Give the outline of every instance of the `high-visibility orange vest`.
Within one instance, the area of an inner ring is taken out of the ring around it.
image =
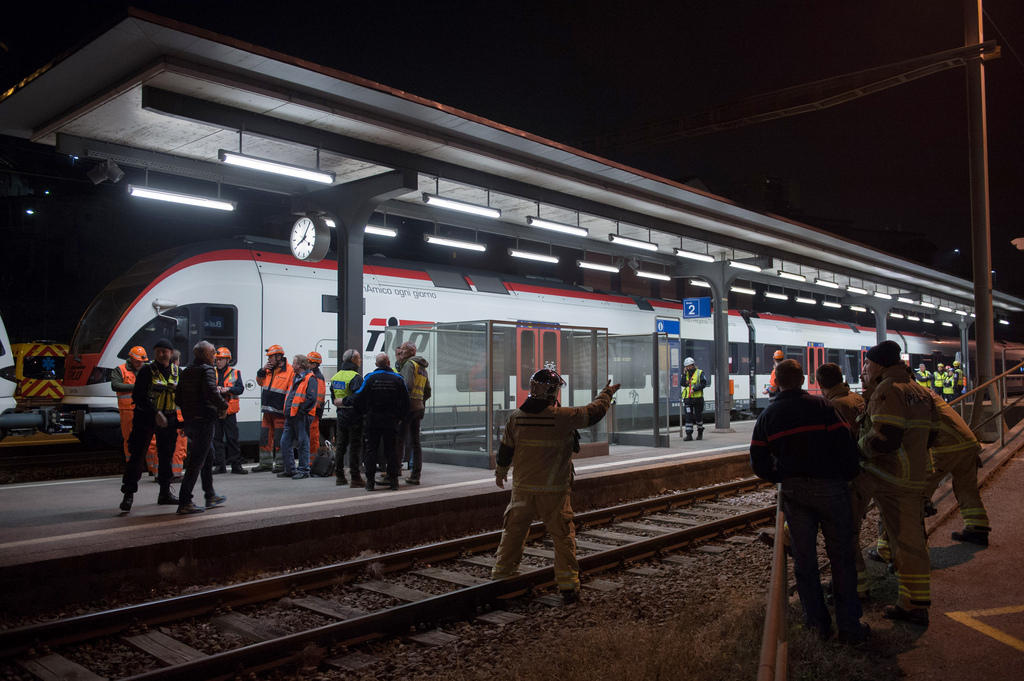
[[[305,401],[308,388],[309,381],[316,376],[311,372],[307,373],[295,388],[291,396],[291,403],[286,405],[287,415],[293,417],[299,414],[299,407]],[[315,413],[316,407],[316,403],[308,412],[311,415]]]
[[[322,374],[317,375],[317,372],[313,372],[309,372],[314,375],[314,377],[317,382],[317,388],[318,392],[316,404],[314,408],[317,416],[322,416],[325,404],[326,392],[326,381]]]
[[[132,391],[126,392],[116,392],[118,408],[120,410],[134,410],[134,403],[132,399]],[[136,382],[136,373],[127,368],[127,363],[123,363],[116,368],[121,372],[122,382],[134,385]]]
[[[227,367],[223,376],[222,386],[226,388],[232,388],[238,379],[238,373],[236,369],[232,367]],[[227,414],[229,415],[238,413],[240,408],[240,402],[237,395],[226,393],[224,395],[228,403]]]

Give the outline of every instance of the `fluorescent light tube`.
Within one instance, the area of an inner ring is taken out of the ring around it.
[[[696,287],[707,288],[711,288],[711,284],[703,280],[689,279],[689,284]]]
[[[750,295],[755,295],[756,291],[753,289],[744,287],[736,286],[732,286],[730,289],[731,292]]]
[[[151,199],[180,204],[230,211],[235,210],[236,202],[171,192],[145,187],[129,185],[129,194],[134,197]]]
[[[423,202],[430,205],[466,213],[497,219],[501,217],[501,211],[497,209],[470,203],[441,197],[432,194],[424,193],[422,197]]]
[[[853,311],[860,312],[867,312],[867,308],[862,306],[856,305],[848,305],[849,309]]]
[[[928,302],[922,300],[920,303],[921,306],[928,308],[935,309],[936,305],[932,303]]]
[[[531,216],[527,216],[526,221],[529,226],[560,232],[573,235],[585,237],[589,235],[589,231],[585,228],[547,220]]]
[[[776,275],[782,278],[802,282],[806,281],[806,277],[803,275],[789,272],[782,270],[778,270]]]
[[[614,273],[618,273],[620,268],[598,263],[589,262],[581,260],[577,260],[577,265],[581,268]]]
[[[833,281],[816,278],[814,283],[820,286],[832,289],[839,289],[839,284]]]
[[[308,168],[256,157],[220,149],[217,154],[220,161],[228,164],[290,177],[326,184],[332,184],[335,180],[335,173]]]
[[[955,313],[958,315],[963,316],[967,316],[967,312],[956,308]]]
[[[935,324],[935,320],[933,319],[928,318],[924,318],[923,317],[922,322],[929,324]]]
[[[905,317],[904,315],[896,312],[890,312],[889,315],[890,317],[900,319],[904,319]]]
[[[555,264],[559,263],[559,258],[551,255],[525,251],[509,248],[508,252],[510,256],[523,259],[526,259]]]
[[[655,244],[650,242],[633,239],[616,234],[609,234],[608,238],[610,242],[630,247],[651,251],[657,251],[659,247]]]
[[[841,308],[841,304],[837,302],[830,301],[825,301],[821,302],[824,307],[835,308]]]
[[[970,317],[974,318],[976,317],[975,313],[970,313]]]
[[[790,300],[787,294],[767,291],[763,294],[767,298],[779,300]]]
[[[802,296],[796,295],[798,296],[794,296],[794,301],[799,303],[806,304],[817,304],[817,300],[814,298],[810,298]]]
[[[907,318],[908,320],[918,322],[916,321],[920,321],[920,317],[912,315],[908,315]]]
[[[915,304],[913,305],[919,304],[918,301],[901,296],[897,297],[897,299],[899,302],[907,304]]]
[[[1004,325],[1008,325],[1010,324],[1008,320],[1004,319],[998,319],[999,323]]]
[[[432,244],[482,252],[486,250],[486,245],[481,243],[464,241],[446,238],[431,234],[424,234],[425,241]]]
[[[865,295],[869,292],[867,290],[859,287],[851,286],[846,287],[847,292],[858,294]]]
[[[728,263],[730,267],[755,272],[761,272],[761,268],[755,265],[737,261],[731,260]]]
[[[881,299],[892,300],[892,295],[880,291],[876,291],[872,294],[876,297]]]
[[[691,251],[679,248],[674,248],[674,251],[677,256],[703,262],[714,262],[714,257],[708,254]]]
[[[947,306],[940,305],[938,308],[940,311],[947,312],[953,312],[953,309]]]
[[[634,271],[638,277],[653,279],[663,281],[671,281],[671,276],[661,273],[638,270]]]
[[[941,323],[943,326],[952,327],[953,325],[953,323],[946,321],[942,321]]]
[[[372,225],[366,225],[364,229],[365,234],[370,234],[379,236],[392,237],[392,238],[397,236],[397,230],[385,227]]]

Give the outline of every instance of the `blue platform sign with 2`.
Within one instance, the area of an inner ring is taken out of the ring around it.
[[[706,318],[711,316],[711,312],[710,297],[701,297],[699,298],[687,298],[683,299],[683,318]]]

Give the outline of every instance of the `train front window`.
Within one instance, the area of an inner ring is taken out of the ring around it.
[[[128,307],[145,287],[141,282],[135,286],[108,287],[95,298],[81,319],[73,337],[70,350],[73,355],[97,353],[101,352],[112,331]]]
[[[237,359],[236,334],[236,311],[234,307],[209,305],[203,310],[202,319],[202,339],[207,340],[217,347],[226,347],[230,350],[232,357],[232,365]]]
[[[189,310],[185,307],[178,307],[151,319],[138,330],[118,352],[118,358],[126,359],[131,348],[137,346],[142,346],[150,354],[155,343],[161,339],[167,339],[183,354],[185,364],[190,356],[189,340]]]

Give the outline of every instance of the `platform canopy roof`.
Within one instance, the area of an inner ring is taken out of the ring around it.
[[[56,151],[214,182],[298,196],[324,186],[225,165],[217,160],[220,148],[334,172],[336,185],[401,168],[418,172],[420,190],[387,203],[387,211],[471,229],[620,256],[636,255],[608,241],[614,232],[658,244],[658,252],[639,255],[644,261],[660,263],[677,276],[685,276],[686,261],[674,256],[674,247],[707,253],[718,259],[759,261],[764,270],[759,282],[780,269],[805,275],[810,291],[816,278],[902,299],[968,312],[973,308],[973,283],[790,220],[749,210],[726,199],[384,85],[138,10],[133,10],[109,29],[0,94],[0,133],[56,146]],[[500,219],[456,217],[423,203],[423,192],[499,208]],[[536,216],[589,229],[587,237],[562,236],[527,226],[526,216]],[[1023,299],[996,292],[993,305],[1005,311],[1024,311]],[[794,288],[794,281],[778,279],[778,285]]]

